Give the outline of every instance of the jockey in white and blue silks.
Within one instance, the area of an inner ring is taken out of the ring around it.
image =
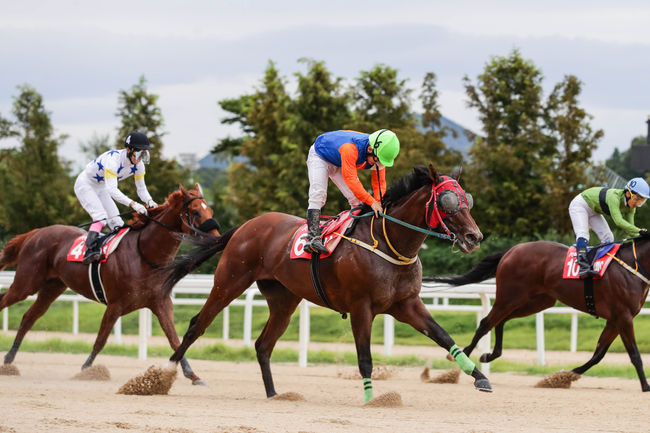
[[[148,214],[145,206],[130,199],[118,189],[118,182],[130,176],[134,176],[138,197],[150,208],[157,206],[148,191],[144,180],[145,172],[144,164],[149,162],[149,141],[145,134],[138,132],[133,132],[125,139],[125,149],[117,150],[110,150],[102,154],[88,164],[84,170],[78,175],[74,187],[75,194],[82,206],[90,215],[93,220],[86,242],[86,252],[83,263],[87,264],[101,259],[101,252],[97,240],[103,227],[106,222],[111,230],[124,225],[114,200],[142,214]]]

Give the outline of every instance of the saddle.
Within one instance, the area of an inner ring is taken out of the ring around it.
[[[587,254],[587,258],[591,264],[593,269],[600,275],[594,279],[601,279],[613,258],[612,256],[616,254],[621,246],[621,243],[609,243],[601,246],[588,248]],[[579,279],[579,266],[577,262],[576,251],[576,246],[571,246],[567,252],[564,263],[563,279]]]
[[[320,223],[321,235],[323,245],[329,250],[329,254],[321,254],[319,258],[325,258],[331,255],[340,242],[341,238],[337,233],[348,235],[353,230],[357,220],[352,217],[352,215],[358,215],[361,211],[359,208],[352,211],[348,210],[340,213],[335,217]],[[292,245],[290,255],[290,259],[312,259],[312,253],[304,249],[306,242],[307,231],[308,231],[306,222],[298,228],[293,237]]]
[[[124,236],[131,229],[128,227],[121,227],[123,228],[118,228],[111,232],[98,238],[98,242],[100,242],[101,250],[103,254],[103,259],[99,261],[102,263],[107,261],[108,257],[117,247]],[[67,255],[67,261],[74,262],[82,262],[85,254],[86,248],[85,242],[88,234],[82,234],[74,240],[70,249]]]

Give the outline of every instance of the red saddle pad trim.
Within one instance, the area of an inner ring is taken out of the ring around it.
[[[579,279],[579,266],[577,262],[575,246],[571,246],[567,252],[564,263],[563,275],[563,279]],[[599,277],[594,277],[594,279],[598,279],[602,278],[606,270],[614,257],[607,254],[602,257],[594,261],[593,269],[599,273]],[[615,244],[609,252],[611,255],[615,255],[622,244]]]
[[[86,241],[87,234],[83,234],[75,239],[67,255],[67,261],[74,262],[82,262],[85,254],[86,248],[85,239]],[[102,263],[107,261],[109,255],[114,251],[124,235],[128,232],[129,228],[126,227],[121,229],[101,247],[105,258],[100,261]]]
[[[335,248],[340,243],[341,237],[335,234],[335,232],[343,233],[349,227],[353,220],[349,210],[340,213],[336,218],[321,224],[322,242],[329,251],[329,254],[321,254],[320,258],[325,258],[332,254]],[[293,237],[290,255],[290,259],[311,259],[312,254],[304,249],[306,243],[307,229],[307,224],[305,223],[298,228]],[[354,214],[357,215],[359,211]]]

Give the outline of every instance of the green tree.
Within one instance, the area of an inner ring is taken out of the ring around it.
[[[4,150],[0,165],[0,230],[5,235],[22,233],[38,227],[42,227],[54,224],[64,224],[74,220],[79,214],[73,193],[72,180],[68,174],[68,164],[59,158],[57,151],[65,139],[65,135],[55,135],[49,113],[45,108],[42,97],[36,90],[28,85],[18,86],[19,95],[13,101],[13,113],[15,121],[4,120],[2,138],[11,136],[18,140],[18,146]]]
[[[83,141],[79,143],[79,148],[90,161],[103,153],[111,149],[110,143],[110,139],[109,134],[100,135],[94,132],[90,139]]]
[[[646,136],[636,136],[631,141],[630,146],[631,147],[623,151],[619,151],[619,149],[615,148],[612,154],[605,162],[606,166],[624,178],[629,179],[635,177],[645,177],[645,172],[632,170],[631,165],[631,148],[635,146],[643,146],[647,145]]]
[[[470,190],[474,191],[476,205],[473,213],[481,227],[489,227],[489,231],[506,235],[545,232],[549,226],[548,215],[540,204],[547,193],[546,176],[552,164],[554,142],[542,132],[543,111],[541,73],[531,61],[523,59],[517,49],[507,57],[493,57],[486,65],[482,74],[478,76],[475,85],[467,76],[463,78],[468,99],[468,106],[477,110],[483,126],[484,137],[478,137],[470,150],[471,164],[468,168],[465,180]]]
[[[128,91],[120,89],[118,97],[118,109],[116,115],[122,121],[117,134],[115,145],[118,149],[124,147],[124,141],[129,134],[134,131],[139,131],[147,135],[151,144],[151,162],[146,167],[146,176],[145,180],[149,191],[156,202],[160,203],[173,191],[177,189],[179,184],[189,182],[189,172],[181,169],[176,161],[164,159],[162,154],[163,144],[162,138],[166,134],[163,130],[164,122],[161,110],[157,104],[158,96],[147,91],[146,80],[143,75]],[[121,189],[134,200],[138,200],[135,190],[134,182],[126,182],[126,185],[119,185]],[[190,188],[195,185],[186,185]]]
[[[553,227],[561,233],[566,233],[572,230],[571,222],[567,215],[567,208],[572,198],[589,184],[588,169],[593,165],[590,161],[599,141],[603,135],[603,130],[593,131],[589,123],[593,117],[578,105],[578,98],[581,92],[582,83],[574,76],[568,75],[562,82],[557,84],[549,96],[545,109],[546,115],[546,133],[552,140],[553,147],[546,150],[552,155],[551,166],[545,177],[550,193],[546,195],[542,201],[542,207],[547,211],[550,218],[554,222]]]

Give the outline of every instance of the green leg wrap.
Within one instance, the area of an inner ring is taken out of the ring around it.
[[[458,346],[454,344],[450,349],[449,352],[455,359],[461,368],[466,374],[471,375],[475,367],[475,364],[465,354]]]
[[[364,393],[365,401],[366,402],[368,402],[373,399],[373,395],[372,382],[370,378],[363,378]]]

